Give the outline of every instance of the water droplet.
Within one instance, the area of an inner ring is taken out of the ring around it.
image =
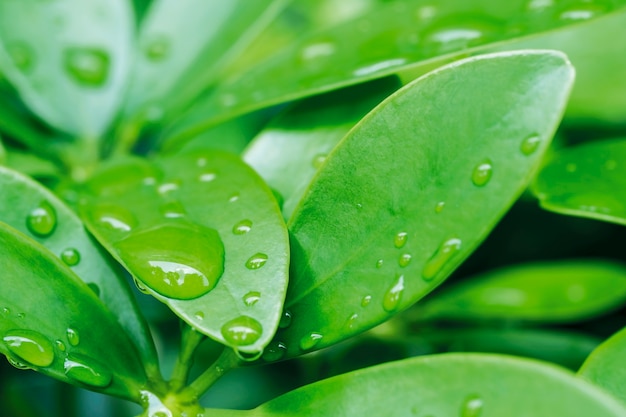
[[[265,265],[268,259],[268,255],[261,253],[256,253],[256,254],[252,256],[247,260],[245,265],[248,269],[253,270],[259,269]]]
[[[147,58],[152,61],[158,61],[162,60],[166,58],[170,50],[170,42],[166,37],[162,36],[157,36],[152,39],[147,43],[145,47],[144,52]]]
[[[397,276],[395,281],[385,294],[383,298],[383,308],[388,312],[392,312],[396,310],[401,300],[401,298],[405,288],[404,285],[404,276],[402,275]]]
[[[552,7],[554,7],[554,0],[532,0],[526,5],[527,10],[532,11],[537,11],[541,12]]]
[[[176,299],[192,299],[204,295],[215,287],[224,270],[224,246],[217,232],[207,227],[183,223],[170,224],[165,223],[155,227],[132,234],[116,244],[116,249],[129,269],[140,279],[142,284],[166,297]]]
[[[406,243],[408,238],[408,234],[405,232],[398,232],[394,238],[394,245],[396,248],[400,248],[404,247]]]
[[[261,296],[260,292],[256,291],[251,291],[244,295],[243,300],[244,304],[249,307],[253,306],[259,301]]]
[[[236,235],[242,235],[247,233],[251,230],[252,224],[252,223],[249,219],[244,219],[233,226],[232,232]]]
[[[103,388],[109,386],[112,381],[112,374],[108,371],[107,367],[90,358],[80,355],[74,354],[66,358],[64,364],[64,370],[67,377],[78,382],[94,387]]]
[[[541,138],[537,135],[531,135],[524,139],[521,144],[520,149],[523,154],[528,156],[534,153],[538,149],[541,142]]]
[[[139,291],[145,294],[149,294],[149,291],[147,287],[141,283],[142,282],[135,277],[133,277],[133,281],[135,285]]]
[[[443,201],[441,201],[437,203],[435,207],[435,212],[437,213],[441,213],[443,210],[445,206],[445,202]]]
[[[23,313],[19,313],[15,316],[19,319],[23,319],[25,316],[25,314]]]
[[[198,178],[199,181],[202,182],[210,182],[215,180],[217,176],[216,173],[212,172],[204,172],[206,173],[202,173]]]
[[[77,346],[80,342],[79,334],[73,329],[69,328],[66,330],[66,334],[69,344],[73,346]]]
[[[32,369],[31,368],[31,367],[25,364],[20,362],[13,358],[9,356],[7,356],[7,359],[10,364],[17,369],[22,370]]]
[[[481,415],[483,408],[483,399],[476,395],[471,395],[466,398],[461,408],[461,417],[478,417]]]
[[[464,49],[496,39],[501,36],[502,26],[495,21],[477,17],[461,17],[456,15],[437,21],[423,33],[423,48],[424,52],[427,56],[431,56],[443,54]]]
[[[372,297],[371,295],[367,295],[363,297],[361,301],[361,305],[362,307],[366,307],[371,303]]]
[[[352,330],[355,326],[356,322],[358,318],[359,317],[357,313],[354,313],[348,318],[346,322],[345,327],[348,330]]]
[[[256,361],[256,360],[260,359],[263,354],[263,351],[247,352],[240,351],[235,349],[234,351],[237,357],[243,361],[250,362]]]
[[[326,154],[317,154],[312,160],[312,164],[313,168],[318,169],[323,165],[326,160],[327,156]]]
[[[180,181],[170,181],[172,182],[167,182],[160,185],[157,190],[161,195],[165,195],[173,192],[179,189],[180,185]]]
[[[389,69],[395,67],[403,65],[407,63],[407,58],[393,58],[389,59],[364,66],[357,69],[353,71],[353,75],[358,77],[366,76]]]
[[[262,358],[267,362],[273,362],[277,361],[281,359],[286,355],[287,351],[287,346],[282,342],[272,341],[265,349]]]
[[[91,212],[91,217],[94,222],[99,223],[110,231],[127,233],[137,226],[137,221],[134,215],[126,209],[122,207],[111,205],[99,205]]]
[[[74,47],[64,50],[64,68],[74,81],[81,85],[88,87],[98,87],[103,86],[106,82],[109,74],[110,62],[110,57],[106,52],[100,49],[79,47]]]
[[[444,267],[461,249],[462,241],[457,238],[451,238],[442,243],[433,256],[427,262],[422,272],[422,277],[426,280],[432,280]]]
[[[289,327],[292,321],[292,315],[290,311],[286,310],[281,316],[278,327],[283,329]]]
[[[558,17],[562,20],[571,22],[576,21],[583,21],[588,20],[606,13],[610,8],[608,4],[601,3],[597,1],[582,1],[577,4],[570,5],[561,10]]]
[[[164,217],[169,218],[180,218],[186,216],[186,211],[182,204],[178,201],[170,201],[163,204],[160,208],[161,213]]]
[[[10,315],[11,311],[9,308],[5,307],[3,307],[2,310],[2,314],[6,316]]]
[[[229,197],[228,202],[233,203],[239,200],[240,196],[237,192]]]
[[[303,337],[302,338],[299,345],[302,351],[307,351],[313,348],[322,340],[323,336],[322,334],[316,332],[312,332],[307,335]]]
[[[332,56],[336,51],[336,47],[334,43],[330,42],[317,42],[304,47],[301,53],[301,58],[306,61],[326,57]]]
[[[55,209],[45,200],[40,202],[40,204],[29,213],[26,220],[26,224],[29,231],[36,236],[43,237],[49,236],[54,230],[57,224],[57,217]]]
[[[76,249],[72,248],[66,248],[61,254],[61,258],[64,263],[69,266],[77,266],[80,261],[80,254]]]
[[[3,338],[4,343],[10,352],[28,364],[39,367],[46,367],[53,363],[54,357],[54,352],[52,344],[42,335],[37,332],[29,330],[21,330],[17,329],[7,332]]]
[[[411,261],[412,257],[410,254],[406,253],[404,254],[402,254],[399,258],[398,263],[400,267],[404,267],[408,266]]]
[[[15,66],[22,72],[26,72],[32,68],[34,64],[34,54],[31,48],[27,45],[23,43],[14,43],[7,46],[7,51],[11,58]]]
[[[197,311],[194,315],[194,316],[196,319],[201,321],[204,320],[205,316],[204,312],[201,311]]]
[[[221,333],[225,340],[230,344],[236,346],[247,346],[255,343],[261,336],[263,331],[262,326],[258,321],[251,317],[244,315],[229,321],[222,326]]]
[[[491,161],[485,160],[474,168],[471,179],[474,185],[479,186],[485,186],[490,180],[492,176],[493,169]]]
[[[62,340],[56,340],[55,343],[55,345],[59,351],[64,352],[66,351],[66,347]]]

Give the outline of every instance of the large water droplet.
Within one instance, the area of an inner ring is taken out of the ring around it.
[[[61,254],[61,258],[64,263],[69,266],[75,266],[79,264],[80,260],[80,254],[77,249],[71,248],[66,248]]]
[[[92,387],[104,388],[111,384],[113,375],[106,367],[95,360],[81,355],[74,354],[66,357],[64,364],[64,370],[67,377],[73,380]]]
[[[222,326],[221,333],[225,340],[230,344],[236,346],[247,346],[255,343],[261,336],[263,331],[262,326],[258,321],[251,317],[244,315],[229,321]]]
[[[165,223],[150,229],[132,234],[115,245],[124,262],[144,285],[166,297],[176,299],[192,299],[204,295],[215,287],[224,270],[224,246],[218,234],[215,230],[203,226],[183,223],[169,224]]]
[[[27,45],[23,43],[14,43],[7,46],[7,50],[15,66],[22,72],[26,72],[32,68],[34,64],[34,53],[31,48]]]
[[[385,294],[383,298],[383,307],[385,311],[391,312],[395,311],[398,307],[405,289],[404,282],[404,275],[399,275],[396,279],[392,285]]]
[[[538,149],[541,142],[541,138],[537,135],[533,134],[533,135],[526,137],[522,142],[520,146],[520,150],[524,155],[528,156],[534,153]]]
[[[278,327],[281,328],[286,328],[290,326],[292,321],[292,315],[290,311],[286,310],[281,316]]]
[[[109,74],[110,60],[108,53],[103,50],[94,48],[73,47],[67,48],[64,52],[64,67],[67,72],[74,81],[83,86],[90,87],[98,87],[103,86],[106,82]]]
[[[238,235],[242,235],[247,233],[251,230],[252,224],[251,220],[245,219],[234,225],[232,230],[233,234]]]
[[[244,295],[243,300],[245,305],[249,307],[253,306],[260,300],[261,296],[260,292],[256,291],[251,291]]]
[[[427,262],[422,272],[422,277],[426,280],[432,280],[443,268],[461,249],[462,241],[457,238],[451,238],[442,243],[433,256]]]
[[[137,226],[137,221],[134,215],[125,208],[113,205],[98,205],[93,210],[90,215],[92,219],[95,223],[98,223],[110,231],[125,233],[129,232]]]
[[[247,260],[245,265],[248,269],[253,270],[259,269],[265,265],[268,259],[267,255],[263,253],[256,253],[256,254],[252,256]]]
[[[162,60],[166,58],[170,50],[170,43],[168,39],[164,36],[157,36],[150,40],[146,45],[144,51],[145,54],[148,59],[154,61],[158,61]]]
[[[460,412],[461,417],[478,417],[481,415],[483,408],[483,399],[476,395],[471,395],[466,398],[461,408],[461,414]]]
[[[272,341],[265,349],[262,358],[267,362],[273,362],[277,361],[281,359],[286,355],[287,351],[287,346],[282,342],[276,341]]]
[[[44,200],[40,202],[40,204],[29,213],[26,219],[26,224],[29,231],[36,236],[43,237],[49,236],[54,230],[57,224],[57,217],[55,209],[50,204],[50,203]]]
[[[474,185],[479,186],[485,186],[490,180],[492,176],[493,171],[493,167],[491,161],[485,160],[479,164],[475,167],[472,173],[471,179]]]
[[[73,346],[77,346],[80,342],[80,338],[78,333],[75,329],[68,328],[66,331],[66,335],[69,343]]]
[[[52,344],[42,335],[37,332],[29,330],[23,330],[17,329],[7,332],[3,338],[3,341],[9,351],[28,364],[38,367],[46,367],[53,363],[54,357],[54,352]]]
[[[400,256],[398,260],[398,263],[400,267],[406,267],[410,264],[412,257],[410,254],[406,253]]]
[[[312,349],[322,340],[323,336],[323,335],[317,332],[312,332],[307,335],[304,336],[300,341],[299,345],[302,351],[307,351]]]
[[[408,238],[408,234],[405,232],[398,232],[394,238],[394,245],[396,248],[400,248],[404,247],[406,243]]]

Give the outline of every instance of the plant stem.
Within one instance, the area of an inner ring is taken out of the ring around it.
[[[175,392],[181,389],[186,384],[193,361],[193,355],[200,343],[204,340],[205,336],[186,324],[184,324],[181,337],[181,348],[172,373],[172,377],[170,383],[170,389]]]
[[[179,393],[180,398],[193,399],[197,399],[202,395],[222,376],[229,371],[237,367],[240,361],[231,348],[225,348],[215,362],[194,381]]]

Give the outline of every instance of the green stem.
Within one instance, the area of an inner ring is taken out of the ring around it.
[[[204,339],[205,336],[186,324],[185,323],[182,330],[181,343],[181,348],[172,373],[172,377],[170,383],[170,389],[174,392],[178,391],[186,384],[193,361],[193,356],[197,348]]]
[[[199,398],[221,377],[229,371],[238,367],[239,360],[232,349],[225,348],[215,362],[194,381],[185,388],[179,393],[179,397],[190,400]]]

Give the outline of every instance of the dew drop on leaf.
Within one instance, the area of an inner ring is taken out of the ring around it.
[[[15,355],[21,360],[31,365],[38,367],[46,367],[53,363],[54,357],[54,352],[52,344],[44,336],[37,332],[29,330],[24,330],[16,329],[6,333],[2,340],[10,352]]]
[[[388,312],[393,312],[397,309],[400,302],[405,289],[404,284],[404,275],[399,275],[389,289],[388,289],[383,298],[383,309]]]
[[[200,321],[204,320],[205,316],[204,312],[200,311],[197,311],[194,315],[195,318]]]
[[[534,134],[529,136],[523,140],[520,146],[520,150],[524,155],[528,156],[534,153],[538,149],[541,142],[541,138],[537,135]]]
[[[80,338],[78,333],[74,329],[68,328],[66,331],[67,341],[68,339],[69,344],[73,346],[77,346],[80,342]]]
[[[474,169],[472,173],[471,179],[474,185],[481,187],[486,185],[490,180],[492,176],[493,171],[493,167],[491,161],[485,160],[477,165]]]
[[[398,263],[400,267],[407,267],[411,261],[412,257],[410,254],[406,253],[404,254],[402,254],[399,258]]]
[[[180,187],[180,181],[171,181],[162,184],[157,188],[158,192],[162,195],[167,195],[173,192],[178,190]]]
[[[113,205],[97,205],[90,215],[93,221],[102,225],[112,231],[124,233],[130,232],[137,225],[137,221],[134,215],[125,208]]]
[[[225,340],[230,344],[234,346],[247,346],[253,344],[261,337],[263,329],[261,324],[255,319],[251,317],[243,315],[229,321],[222,326],[221,333]]]
[[[256,254],[252,256],[246,261],[245,265],[247,269],[254,270],[259,269],[265,265],[268,259],[267,255],[263,253],[256,253]]]
[[[256,291],[251,291],[244,295],[243,300],[244,304],[249,307],[253,306],[259,301],[261,296],[260,292]]]
[[[69,266],[75,266],[79,264],[81,257],[80,259],[80,254],[77,249],[71,248],[66,248],[61,254],[61,258],[64,263]]]
[[[382,259],[380,259],[376,261],[376,268],[378,269],[382,268],[383,264],[384,266],[384,260]]]
[[[17,369],[21,370],[25,370],[32,369],[31,367],[11,357],[7,356],[7,359],[10,364]]]
[[[588,20],[606,13],[610,9],[609,5],[595,1],[583,2],[585,1],[580,1],[561,10],[558,16],[560,20],[571,22]]]
[[[422,276],[425,280],[432,280],[456,254],[461,249],[462,241],[457,238],[451,238],[442,243],[433,256],[428,260],[423,269]]]
[[[160,208],[161,214],[166,218],[180,218],[186,216],[186,211],[182,204],[178,201],[174,200],[175,201],[169,201],[163,204]]]
[[[300,346],[301,350],[306,351],[307,351],[313,348],[320,342],[323,337],[323,335],[319,333],[316,332],[312,332],[307,335],[301,338],[299,346]]]
[[[54,230],[57,224],[57,217],[55,209],[45,200],[40,202],[40,204],[29,213],[26,220],[26,224],[29,231],[36,236],[43,237],[49,236]]]
[[[345,324],[345,328],[349,331],[353,329],[355,325],[355,324],[359,317],[357,313],[353,313],[347,320]]]
[[[100,87],[104,85],[108,79],[110,64],[110,58],[107,52],[96,48],[73,47],[65,49],[63,58],[64,64],[64,68],[71,78],[78,84],[87,87]]]
[[[363,297],[361,301],[361,305],[362,307],[366,307],[371,303],[372,297],[371,295],[367,295]]]
[[[23,43],[14,43],[7,46],[7,51],[11,58],[15,66],[22,72],[26,72],[32,68],[34,64],[34,53],[31,48],[27,45]]]
[[[483,400],[479,396],[475,395],[471,395],[466,398],[462,405],[461,410],[460,417],[478,417],[481,415],[483,408]]]
[[[394,238],[394,245],[396,248],[400,248],[404,247],[406,243],[408,238],[408,234],[405,232],[398,232]]]
[[[312,164],[313,168],[318,169],[323,165],[327,157],[327,155],[325,154],[317,154],[312,160]]]
[[[284,311],[280,318],[278,327],[281,328],[286,328],[290,326],[292,321],[292,315],[290,311],[286,310],[287,311]]]
[[[137,278],[133,277],[133,281],[135,285],[139,291],[145,294],[149,294],[149,291],[146,286],[141,283]]]
[[[5,307],[3,307],[2,310],[2,314],[6,316],[10,315],[11,311],[9,308]]]
[[[232,232],[236,235],[242,235],[247,233],[251,230],[252,226],[252,222],[248,219],[244,219],[233,226]]]
[[[74,354],[67,357],[64,362],[64,370],[67,377],[73,380],[92,387],[105,388],[112,382],[112,374],[106,367],[94,360],[83,356]]]
[[[477,17],[468,17],[450,16],[450,17],[434,23],[422,35],[424,52],[428,57],[465,49],[484,42],[490,39],[496,39],[502,30],[501,25],[493,21]]]
[[[445,206],[445,202],[443,201],[441,201],[437,203],[435,207],[435,212],[437,213],[441,213],[443,210]]]
[[[237,357],[243,361],[250,362],[256,361],[262,357],[263,351],[251,352],[244,352],[239,350],[235,350],[235,355],[236,353]]]
[[[143,285],[166,297],[174,299],[191,299],[200,297],[214,288],[222,274],[224,269],[224,247],[218,233],[213,229],[199,225],[180,223],[172,224],[164,223],[152,228],[132,234],[114,245],[123,261]]]
[[[201,182],[211,182],[215,180],[217,176],[214,172],[206,172],[199,175],[198,179]]]
[[[60,340],[56,340],[55,343],[55,345],[59,351],[64,352],[66,351],[66,347],[63,341]]]
[[[262,356],[263,360],[267,362],[273,362],[277,361],[281,359],[286,355],[287,351],[287,346],[282,342],[276,341],[272,341],[265,349]]]

